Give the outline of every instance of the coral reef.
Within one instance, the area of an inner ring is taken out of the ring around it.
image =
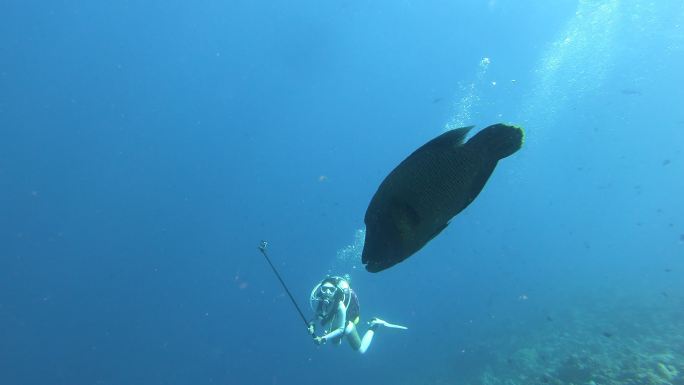
[[[513,322],[498,326],[505,333],[491,334],[488,338],[478,338],[476,343],[454,353],[454,366],[447,368],[436,366],[401,383],[439,385],[445,384],[490,385],[684,385],[684,297],[681,301],[655,305],[650,301],[616,304],[614,300],[596,301],[590,305],[569,307],[535,323],[521,317],[512,317]]]
[[[684,369],[684,321],[679,314],[664,309],[644,308],[605,308],[600,311],[574,310],[572,319],[562,327],[563,332],[559,333],[551,327],[526,335],[524,339],[527,343],[519,347],[520,340],[500,350],[502,355],[496,365],[491,365],[478,379],[468,382],[473,385],[519,385],[528,384],[575,385],[684,385],[684,377],[681,373]]]

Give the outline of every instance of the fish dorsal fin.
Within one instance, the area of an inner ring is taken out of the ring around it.
[[[468,133],[474,126],[468,126],[450,130],[445,132],[437,137],[428,142],[414,152],[419,152],[423,150],[435,149],[452,148],[459,147],[463,144]]]

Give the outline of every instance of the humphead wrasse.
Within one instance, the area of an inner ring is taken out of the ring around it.
[[[365,214],[366,234],[362,260],[369,272],[379,272],[401,262],[415,253],[446,228],[452,218],[468,206],[478,195],[494,170],[499,160],[511,155],[521,148],[524,138],[523,128],[502,124],[496,124],[485,128],[464,143],[465,137],[473,126],[450,130],[423,145],[401,162],[383,181],[374,195]]]

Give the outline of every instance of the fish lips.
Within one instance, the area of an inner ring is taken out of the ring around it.
[[[370,262],[366,263],[365,267],[368,272],[375,273],[379,272],[388,268],[392,266],[393,264],[392,265],[379,263],[380,262]]]
[[[367,228],[366,239],[362,255],[362,262],[368,272],[375,273],[382,271],[391,267],[406,259],[409,255],[404,255],[398,248],[394,242],[383,242],[381,236],[378,240],[368,236],[368,230]]]
[[[365,267],[368,272],[375,273],[382,271],[394,265],[396,263],[387,263],[388,261],[386,260],[384,261],[373,261],[363,262],[365,263]]]

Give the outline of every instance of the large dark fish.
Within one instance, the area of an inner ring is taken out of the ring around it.
[[[379,272],[404,260],[419,250],[444,229],[452,218],[468,206],[480,193],[499,160],[513,154],[522,146],[524,135],[522,128],[501,124],[496,124],[483,129],[464,144],[464,140],[471,127],[460,128],[446,132],[422,146],[400,163],[384,180],[373,197],[365,214],[366,234],[362,260],[369,272]]]

